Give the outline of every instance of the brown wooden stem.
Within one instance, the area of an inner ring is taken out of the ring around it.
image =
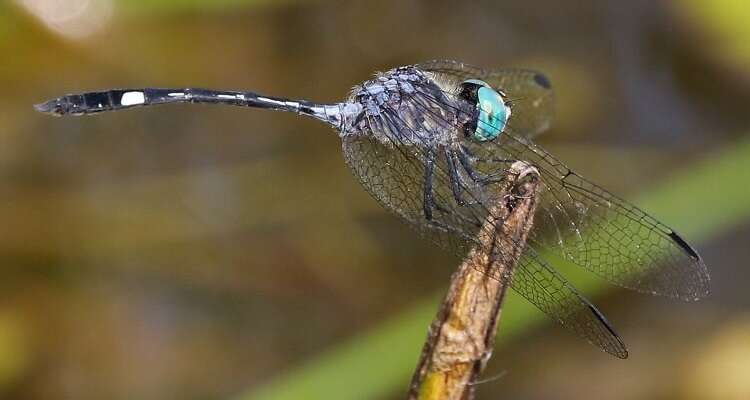
[[[470,400],[473,396],[473,387],[491,355],[503,298],[510,283],[510,279],[494,279],[489,276],[510,276],[523,250],[519,243],[524,245],[533,223],[533,217],[536,205],[536,195],[539,183],[538,171],[527,163],[518,161],[512,165],[509,172],[507,182],[501,183],[500,200],[490,212],[488,218],[478,235],[479,243],[468,255],[459,268],[452,276],[450,288],[432,324],[410,387],[409,400]],[[503,257],[491,256],[502,253]]]

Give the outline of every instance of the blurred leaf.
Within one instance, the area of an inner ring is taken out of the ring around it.
[[[690,0],[681,0],[674,2],[679,11],[685,14],[689,21],[703,31],[708,33],[712,39],[702,50],[717,53],[718,57],[738,66],[746,71],[750,71],[750,23],[750,6],[746,0],[718,0],[712,1]],[[701,40],[695,44],[700,45]]]
[[[243,400],[268,400],[297,398],[314,399],[370,399],[381,398],[400,390],[405,393],[430,322],[437,309],[439,295],[423,300],[376,328],[286,373],[267,385],[239,396]],[[667,222],[693,241],[705,241],[750,219],[750,191],[745,184],[747,172],[750,168],[750,140],[745,140],[713,155],[669,179],[652,191],[639,197],[635,202],[649,212]],[[513,293],[505,302],[498,344],[503,345],[522,333],[547,320],[526,301]],[[570,265],[554,264],[563,268],[579,289],[591,297],[607,289],[598,278]],[[721,194],[713,196],[707,201],[707,193]]]

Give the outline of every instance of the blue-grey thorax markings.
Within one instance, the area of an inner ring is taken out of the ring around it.
[[[463,107],[452,98],[444,95],[444,90],[427,74],[412,67],[404,67],[386,74],[379,74],[373,79],[353,88],[348,103],[361,106],[361,113],[352,122],[352,126],[347,126],[341,135],[371,135],[380,142],[388,146],[432,146],[437,145],[448,146],[458,141],[457,126],[470,115],[462,112]]]

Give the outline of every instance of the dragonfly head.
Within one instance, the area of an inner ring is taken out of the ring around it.
[[[474,104],[474,113],[471,119],[463,126],[463,131],[466,136],[480,142],[492,140],[498,137],[504,130],[511,113],[510,103],[505,101],[505,95],[501,92],[494,89],[483,81],[476,79],[470,79],[461,83],[459,97],[466,101],[470,104]]]

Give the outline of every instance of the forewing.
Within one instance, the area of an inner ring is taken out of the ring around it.
[[[376,130],[381,134],[364,134],[343,136],[343,151],[347,163],[366,189],[386,208],[400,216],[423,235],[440,245],[465,256],[471,247],[479,245],[477,235],[489,214],[488,205],[501,201],[493,187],[500,185],[478,186],[470,184],[463,186],[470,204],[459,206],[452,195],[448,159],[438,151],[431,150],[431,144],[409,145],[403,137],[416,138],[424,136],[417,131],[426,126],[455,129],[443,114],[432,111],[424,98],[406,99],[402,108],[369,120],[369,129]],[[530,248],[518,262],[513,277],[498,275],[497,271],[482,271],[499,280],[512,279],[511,286],[520,294],[561,324],[608,352],[619,357],[627,357],[624,345],[600,313]],[[435,199],[432,219],[428,221],[424,214],[425,161],[430,157],[435,164],[432,182],[432,193]],[[507,265],[513,262],[504,253],[500,252],[494,255],[503,259],[499,261]],[[522,245],[504,237],[509,243],[501,248],[516,249]],[[499,177],[507,174],[504,168],[493,170]],[[388,138],[389,142],[383,142],[375,137]]]
[[[709,276],[706,266],[693,248],[673,230],[633,205],[581,177],[539,146],[522,137],[507,132],[494,143],[472,146],[476,152],[486,157],[497,154],[526,161],[537,167],[544,183],[536,218],[538,225],[532,233],[532,244],[538,244],[620,286],[643,292],[687,300],[694,300],[707,296],[709,289]],[[501,163],[496,163],[488,169],[499,169],[503,167]]]
[[[522,69],[504,69],[488,70],[455,61],[444,60],[426,62],[418,65],[421,69],[434,73],[437,80],[449,81],[449,85],[456,85],[468,79],[479,79],[484,81],[495,89],[504,93],[506,98],[511,104],[511,116],[508,122],[510,128],[519,135],[531,138],[548,129],[554,114],[554,94],[549,79],[543,74],[537,71]]]
[[[545,150],[511,129],[507,129],[495,141],[481,143],[465,138],[463,144],[474,155],[474,168],[488,176],[502,174],[506,167],[508,159],[526,161],[538,168],[544,185],[539,195],[540,202],[535,218],[536,223],[530,241],[533,246],[548,249],[618,285],[638,291],[687,300],[694,300],[707,296],[709,289],[709,276],[705,264],[692,247],[673,230],[636,207],[577,174]],[[434,101],[441,101],[428,93],[422,93]]]
[[[512,288],[549,316],[578,335],[586,339],[591,343],[620,358],[627,358],[628,354],[626,346],[600,311],[577,291],[568,281],[548,264],[531,248],[527,248],[516,266],[512,279]]]

